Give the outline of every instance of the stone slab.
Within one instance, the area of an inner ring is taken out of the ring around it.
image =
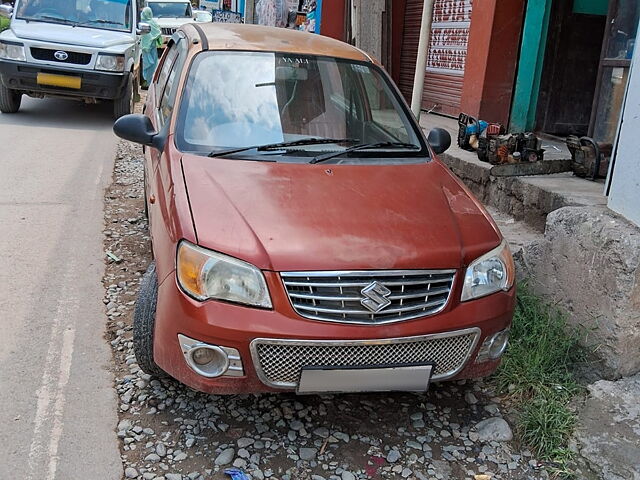
[[[569,315],[569,323],[580,328],[583,333],[583,343],[590,348],[602,363],[602,377],[612,379],[634,374],[640,371],[640,228],[605,207],[565,207],[548,214],[544,238],[533,242],[525,247],[519,263],[525,277],[529,278],[531,286],[536,293],[543,295],[560,305]]]
[[[580,412],[576,430],[574,448],[586,462],[591,470],[600,478],[606,480],[640,480],[640,401],[640,374],[614,382],[601,381],[589,386],[589,397]]]

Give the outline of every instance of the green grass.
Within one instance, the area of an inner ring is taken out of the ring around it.
[[[0,17],[0,31],[2,31],[8,28],[9,28],[10,23],[10,19],[4,18],[5,17]]]
[[[572,371],[573,367],[585,358],[584,351],[578,344],[578,333],[566,325],[566,316],[557,307],[545,302],[530,292],[526,285],[519,285],[517,306],[511,331],[510,346],[495,377],[499,392],[509,395],[518,413],[517,430],[522,442],[534,451],[539,458],[555,465],[558,471],[567,473],[567,462],[572,458],[567,443],[575,425],[576,415],[569,405],[573,398],[582,391]]]

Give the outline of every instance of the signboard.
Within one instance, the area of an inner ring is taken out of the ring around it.
[[[213,22],[224,23],[242,23],[242,17],[241,13],[224,10],[214,10],[212,12],[213,18]]]
[[[434,10],[427,64],[427,71],[433,73],[460,76],[464,75],[472,7],[472,0],[435,0],[434,5]]]

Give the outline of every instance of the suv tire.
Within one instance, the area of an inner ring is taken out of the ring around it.
[[[137,82],[134,73],[130,73],[127,82],[123,96],[114,100],[114,117],[116,120],[121,117],[128,114],[133,113],[136,99],[138,95]]]
[[[10,89],[6,87],[0,83],[0,111],[5,114],[12,113],[17,113],[19,110],[21,105],[22,93],[17,90]]]
[[[156,308],[158,291],[157,275],[154,261],[149,266],[141,281],[140,288],[136,302],[133,323],[133,341],[134,353],[139,366],[145,373],[159,377],[166,377],[165,372],[158,367],[153,358],[153,344]]]

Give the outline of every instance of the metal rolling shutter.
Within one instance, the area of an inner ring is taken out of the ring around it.
[[[472,7],[472,0],[435,0],[424,90],[422,102],[423,108],[450,115],[458,116],[460,107]],[[409,102],[411,96],[417,56],[421,17],[424,0],[407,0],[401,57],[400,84],[401,90]]]

